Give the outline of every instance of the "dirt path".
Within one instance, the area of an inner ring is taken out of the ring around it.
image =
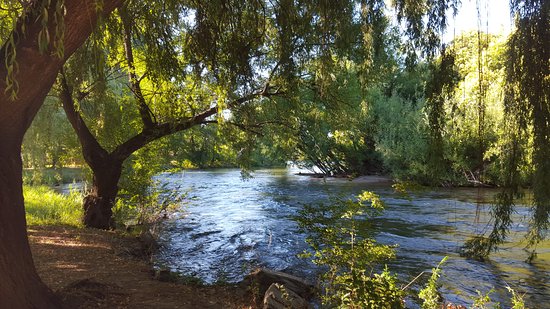
[[[60,295],[67,308],[252,308],[252,298],[235,286],[212,286],[204,287],[193,285],[185,285],[158,281],[153,279],[151,268],[145,261],[130,256],[123,248],[134,239],[125,238],[113,232],[65,227],[35,227],[29,227],[29,236],[36,266],[43,281]]]

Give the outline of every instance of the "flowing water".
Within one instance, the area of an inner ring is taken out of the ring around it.
[[[529,212],[526,207],[518,206],[511,235],[512,240],[486,262],[479,262],[460,257],[458,252],[465,239],[469,236],[487,229],[489,217],[489,204],[496,191],[488,189],[438,189],[434,191],[417,193],[408,200],[394,193],[389,182],[374,182],[362,180],[322,179],[296,175],[297,170],[287,169],[256,170],[251,179],[243,180],[238,169],[221,169],[203,171],[186,171],[181,173],[160,175],[159,179],[168,186],[187,193],[187,202],[177,217],[164,223],[161,235],[162,251],[157,255],[158,264],[183,274],[200,278],[207,283],[240,281],[250,270],[260,266],[283,271],[313,280],[318,269],[309,262],[295,256],[307,249],[304,234],[299,232],[296,222],[292,219],[305,204],[315,204],[326,200],[328,196],[337,195],[351,196],[365,190],[373,191],[381,196],[387,205],[384,215],[376,220],[377,241],[387,244],[397,244],[397,259],[389,265],[391,271],[398,273],[401,282],[406,283],[423,271],[429,271],[445,256],[449,256],[448,262],[443,266],[444,274],[440,281],[443,285],[442,292],[447,301],[471,305],[471,297],[477,295],[476,290],[486,292],[495,287],[492,298],[502,302],[504,308],[508,307],[509,296],[504,288],[508,285],[524,294],[528,308],[550,308],[550,244],[544,243],[538,248],[539,256],[532,264],[524,263],[529,254],[524,250],[525,242],[521,236],[526,231]]]

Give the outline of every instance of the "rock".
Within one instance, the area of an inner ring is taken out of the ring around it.
[[[270,286],[274,283],[283,284],[287,290],[290,290],[297,294],[302,298],[308,300],[314,296],[315,290],[313,285],[298,277],[281,272],[265,269],[258,269],[245,277],[245,278],[241,284],[250,288],[257,295],[264,295]]]
[[[308,309],[313,308],[309,303],[297,294],[291,290],[286,288],[283,284],[272,283],[267,290],[264,297],[263,302],[263,309]]]

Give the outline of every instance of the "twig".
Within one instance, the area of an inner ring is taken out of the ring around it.
[[[405,286],[400,290],[403,291],[406,289],[419,278],[426,272],[424,271],[423,271],[418,275],[411,281]]]

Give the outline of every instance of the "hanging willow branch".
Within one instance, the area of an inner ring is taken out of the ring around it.
[[[529,234],[528,236],[529,246],[534,246],[545,238],[549,225],[550,201],[550,63],[550,24],[549,20],[550,10],[550,2],[541,0],[535,1],[524,1],[512,0],[511,5],[513,10],[516,14],[516,32],[510,37],[508,45],[507,94],[510,98],[506,111],[516,112],[519,118],[520,130],[527,128],[533,137],[533,150],[531,159],[534,169],[533,182],[533,208]],[[506,116],[512,116],[508,112]]]
[[[430,169],[433,176],[445,174],[447,169],[445,161],[444,152],[443,131],[445,123],[445,104],[453,94],[456,87],[460,79],[460,75],[455,65],[455,55],[454,50],[443,48],[440,59],[432,64],[431,75],[427,83],[425,92],[427,100],[426,105],[428,113],[429,131],[430,136],[428,154],[428,161],[430,165]]]
[[[43,0],[30,3],[23,7],[19,1],[7,1],[7,20],[11,20],[11,28],[13,31],[7,35],[7,39],[4,43],[5,47],[4,64],[7,68],[7,72],[5,80],[6,84],[5,92],[10,94],[11,100],[16,100],[19,89],[19,83],[17,79],[18,68],[16,47],[18,39],[26,35],[25,20],[34,20],[41,24],[41,29],[38,34],[38,50],[42,53],[50,53],[60,58],[64,57],[65,16],[66,10],[64,0]],[[2,33],[5,29],[5,24],[2,24],[0,28]]]
[[[478,138],[479,176],[479,181],[482,181],[482,177],[484,168],[484,156],[486,149],[484,138],[485,134],[485,125],[486,103],[486,95],[487,85],[485,80],[483,55],[484,57],[484,52],[488,47],[488,40],[489,34],[485,32],[485,43],[483,39],[484,34],[481,28],[482,21],[481,16],[480,0],[476,1],[478,23],[477,38],[477,62],[478,84],[477,102],[478,122]]]
[[[508,137],[503,160],[503,178],[505,187],[499,195],[492,211],[494,223],[490,236],[479,236],[466,243],[467,253],[481,258],[486,256],[505,240],[511,221],[511,215],[514,209],[514,201],[521,196],[520,187],[522,181],[520,175],[521,167],[527,160],[531,161],[534,171],[531,182],[533,190],[532,213],[528,236],[528,247],[533,248],[541,241],[545,239],[549,227],[550,207],[550,46],[550,2],[543,0],[512,0],[510,4],[512,13],[516,18],[515,32],[510,36],[508,43],[506,67],[505,106],[505,119]],[[532,137],[532,151],[528,150],[530,137]]]

